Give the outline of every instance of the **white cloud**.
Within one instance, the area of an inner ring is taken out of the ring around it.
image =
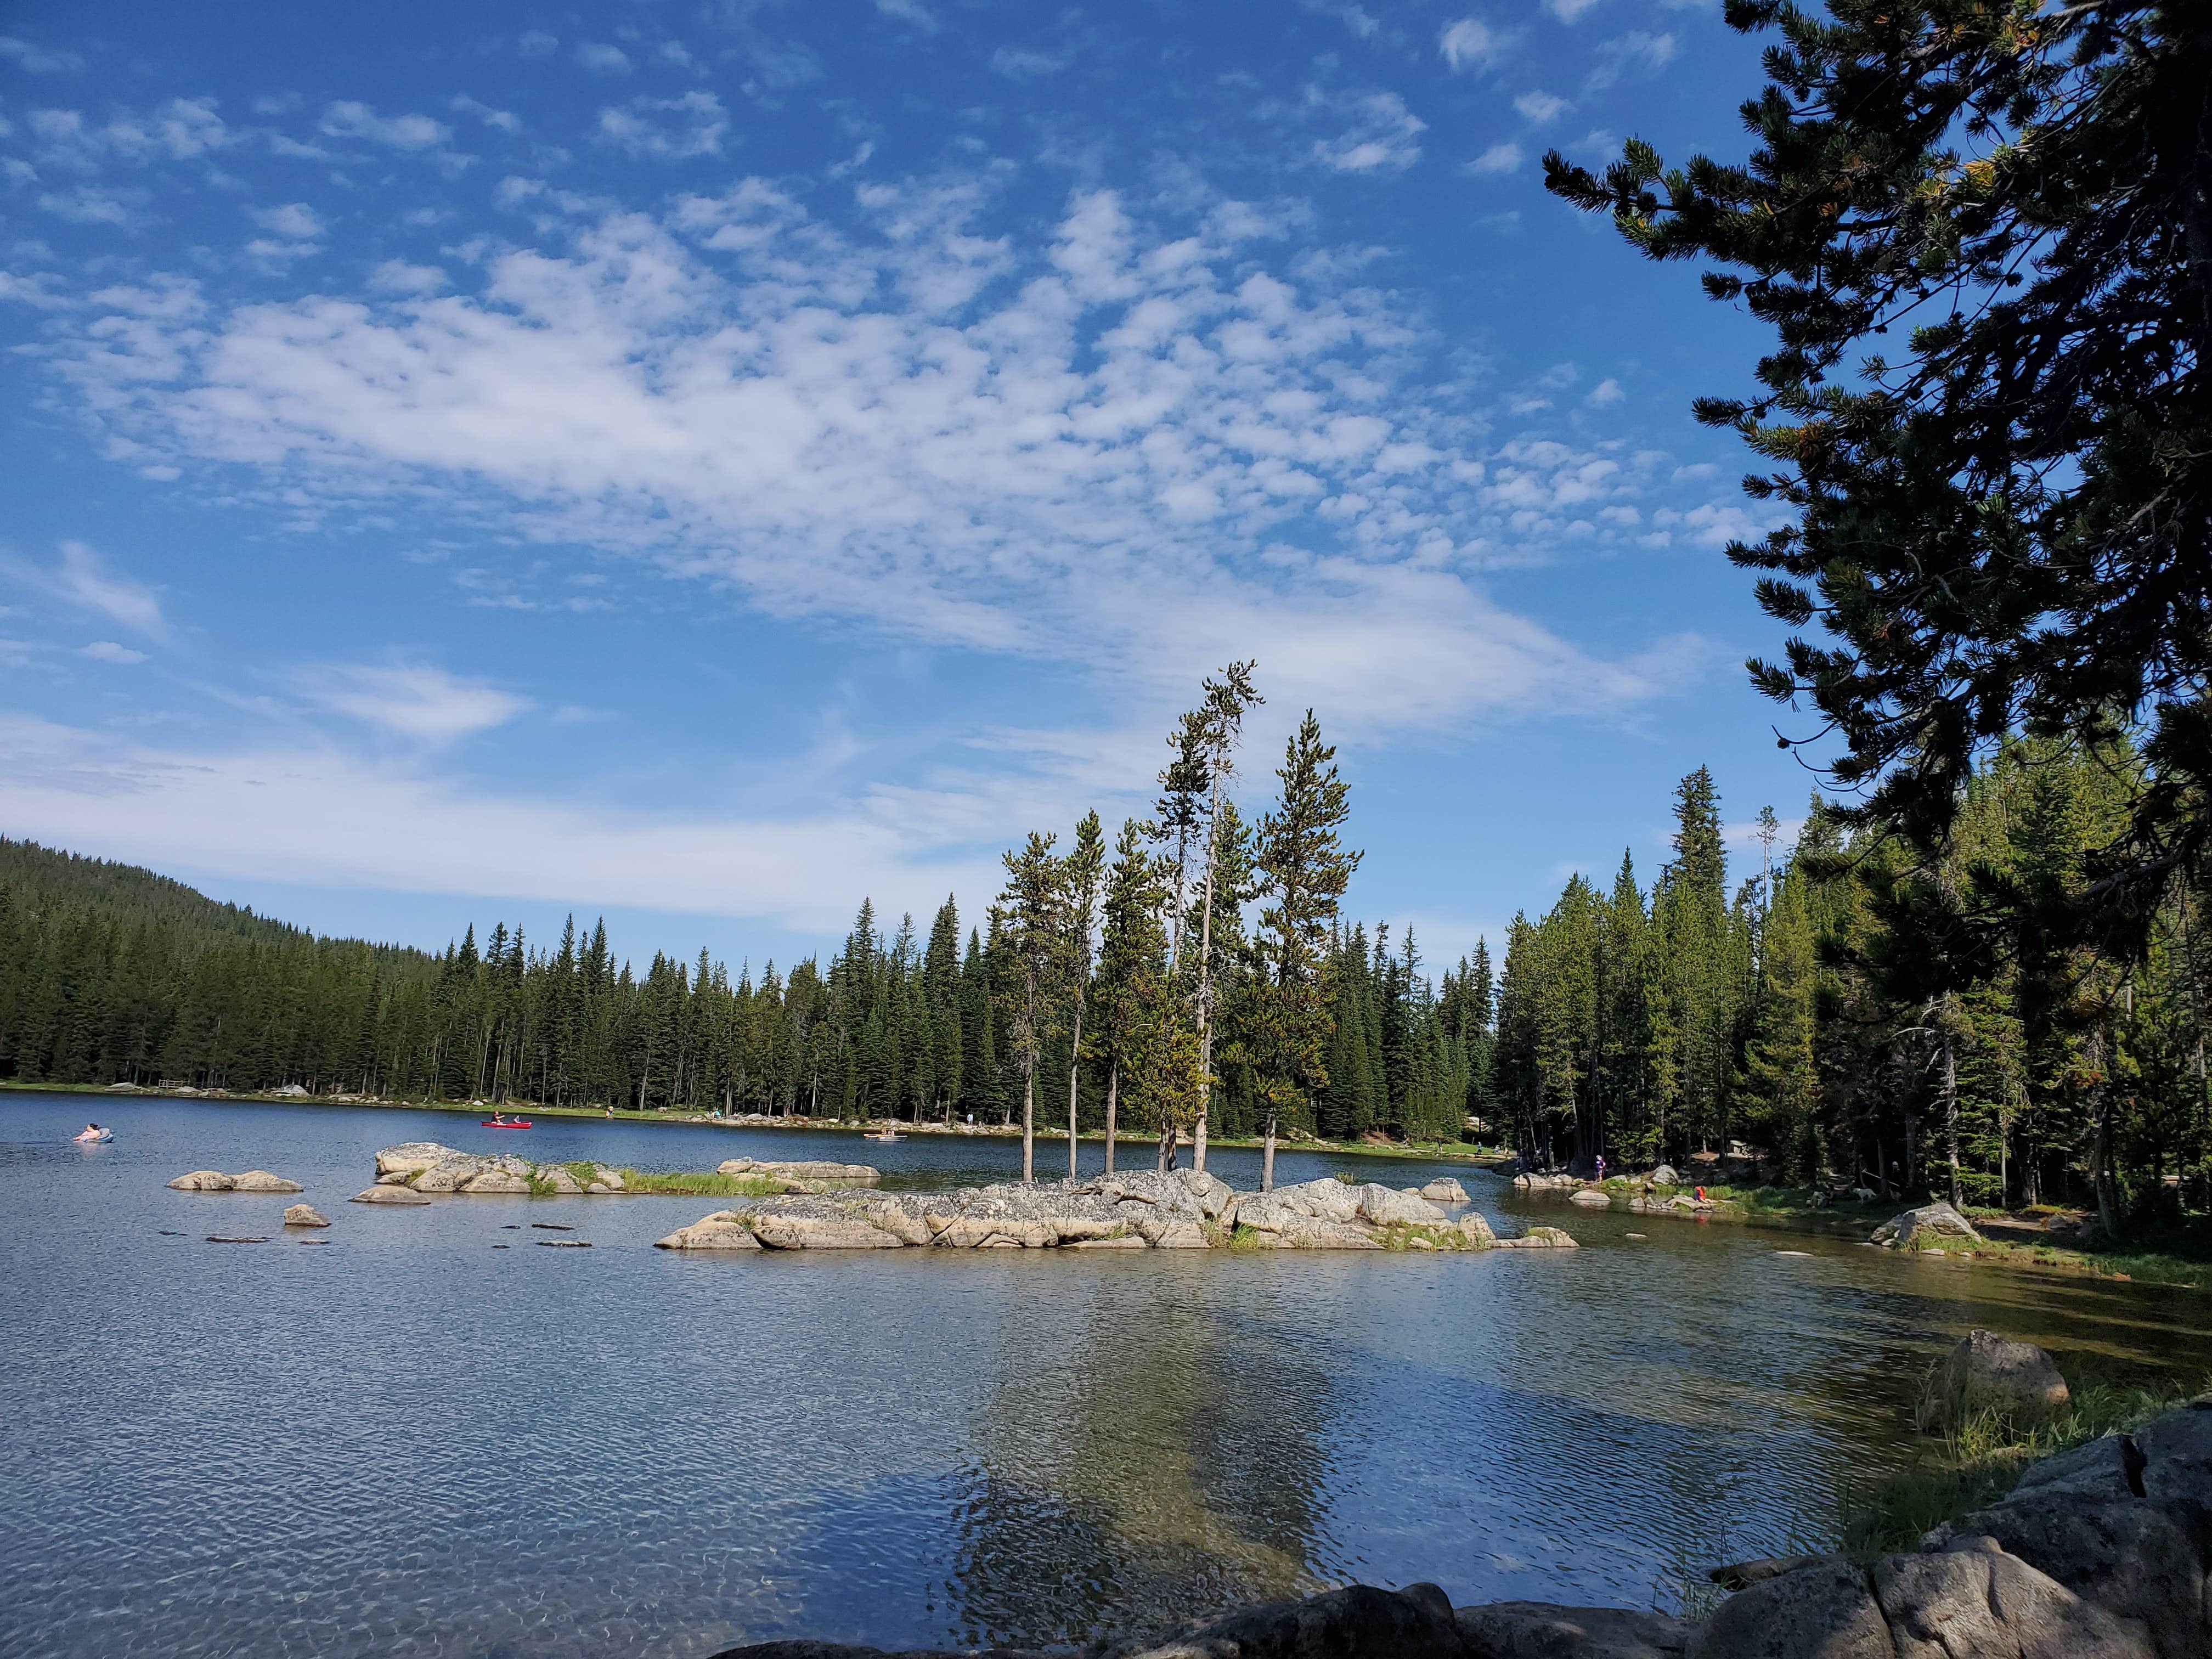
[[[156,590],[128,577],[111,572],[94,550],[80,541],[62,542],[59,563],[48,568],[9,556],[0,558],[0,569],[21,583],[75,608],[98,613],[136,633],[149,638],[165,638],[167,629]]]
[[[1490,174],[1509,173],[1517,168],[1523,160],[1523,153],[1517,144],[1508,142],[1491,146],[1468,165],[1468,171],[1477,174]]]
[[[0,36],[0,59],[11,61],[25,71],[33,74],[72,74],[81,72],[85,66],[82,58],[75,53],[41,46],[15,36]]]
[[[1625,400],[1626,394],[1616,379],[1607,378],[1593,389],[1585,400],[1589,405],[1597,408],[1609,407]]]
[[[471,114],[485,125],[509,134],[519,132],[522,125],[519,118],[510,112],[498,109],[466,94],[459,94],[452,100],[451,107],[459,112]]]
[[[1545,0],[1545,9],[1564,22],[1573,23],[1597,3],[1599,0]]]
[[[147,653],[124,646],[115,641],[98,641],[79,648],[79,654],[94,659],[117,665],[137,665],[149,660]]]
[[[1480,19],[1468,17],[1446,24],[1439,33],[1439,52],[1453,70],[1485,70],[1493,65],[1507,46],[1504,39]]]
[[[1350,121],[1346,130],[1332,137],[1316,141],[1312,147],[1313,159],[1334,170],[1348,173],[1403,171],[1419,161],[1421,152],[1418,139],[1426,125],[1413,115],[1395,93],[1384,92],[1331,96],[1315,88],[1309,91],[1309,103],[1326,109],[1332,118]]]
[[[939,27],[939,21],[933,13],[917,0],[875,0],[876,9],[879,14],[929,32],[935,32]]]
[[[320,131],[329,137],[367,139],[406,151],[416,151],[442,143],[450,137],[450,128],[429,117],[413,113],[386,117],[379,115],[372,106],[352,100],[330,104],[320,121]]]
[[[558,36],[539,30],[534,29],[524,32],[518,39],[517,50],[524,58],[540,58],[549,57],[557,49],[559,43]]]
[[[164,750],[78,728],[0,714],[0,819],[15,833],[134,861],[244,878],[767,919],[802,932],[835,934],[849,923],[855,893],[872,894],[884,914],[926,913],[951,889],[978,912],[1001,875],[994,852],[930,842],[865,805],[786,818],[735,810],[653,817],[619,803],[580,803],[569,796],[497,793],[423,775],[408,758],[363,759],[334,745]]]
[[[1534,125],[1547,125],[1571,106],[1567,100],[1542,91],[1533,89],[1514,99],[1514,108],[1526,119]]]
[[[625,75],[630,72],[632,66],[628,54],[619,48],[610,44],[586,41],[579,44],[573,53],[573,61],[588,72],[602,75]]]
[[[395,259],[380,263],[370,274],[370,287],[380,292],[402,295],[422,295],[434,293],[447,285],[448,280],[444,271],[436,267],[416,264]]]
[[[599,136],[636,157],[675,160],[720,154],[723,137],[728,129],[726,112],[713,92],[694,91],[670,99],[637,98],[626,106],[604,108],[599,114]]]
[[[252,210],[250,216],[258,225],[272,234],[297,240],[311,240],[318,239],[325,233],[323,222],[313,208],[303,203],[295,203],[270,208]]]
[[[1439,343],[1416,313],[1375,285],[1358,249],[1303,249],[1256,267],[1253,244],[1213,240],[1218,202],[1192,204],[1189,223],[1143,222],[1112,191],[1079,192],[1057,220],[1009,236],[980,234],[977,183],[860,185],[844,229],[774,184],[747,179],[719,197],[679,196],[662,218],[608,206],[547,219],[540,246],[490,246],[459,274],[470,288],[398,307],[331,291],[205,314],[65,313],[56,362],[141,463],[244,468],[286,514],[373,513],[380,495],[432,506],[456,527],[630,556],[733,592],[770,616],[840,617],[875,635],[1066,663],[1146,717],[1227,655],[1259,654],[1284,702],[1316,701],[1369,731],[1454,726],[1471,717],[1617,713],[1672,683],[1674,658],[1596,659],[1492,602],[1469,578],[1621,498],[1631,473],[1610,456],[1519,442],[1493,450],[1480,415],[1427,378]],[[387,265],[376,287],[404,290]]]
[[[404,664],[397,665],[332,665],[301,672],[293,680],[298,690],[312,704],[416,741],[439,744],[507,723],[531,707],[529,700],[480,681],[459,678],[432,665]]]
[[[1607,89],[1631,70],[1656,75],[1677,56],[1677,44],[1672,33],[1655,33],[1641,30],[1630,32],[1608,41],[1599,48],[1599,62],[1586,79],[1585,87],[1593,91]]]

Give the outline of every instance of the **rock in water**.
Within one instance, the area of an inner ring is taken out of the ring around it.
[[[901,1239],[866,1222],[763,1212],[756,1218],[755,1234],[760,1244],[776,1249],[840,1249],[900,1248]]]
[[[527,1194],[532,1189],[529,1179],[499,1170],[487,1170],[472,1176],[457,1189],[461,1193],[477,1194]]]
[[[751,1231],[737,1221],[732,1212],[723,1212],[708,1217],[655,1242],[657,1249],[677,1250],[759,1250],[762,1247]]]
[[[234,1184],[232,1176],[219,1171],[204,1169],[179,1176],[166,1183],[171,1188],[201,1191],[230,1191]]]
[[[1518,1237],[1496,1239],[1496,1244],[1501,1248],[1578,1248],[1577,1242],[1562,1230],[1540,1226],[1528,1228],[1525,1234]]]
[[[307,1228],[323,1228],[330,1225],[329,1220],[313,1206],[304,1203],[291,1205],[285,1211],[283,1216],[284,1224],[288,1226]]]
[[[430,1200],[404,1186],[380,1184],[369,1187],[349,1201],[368,1204],[405,1206],[422,1206],[429,1204]]]
[[[252,1170],[232,1177],[234,1189],[243,1192],[280,1193],[295,1193],[303,1190],[301,1184],[264,1170]]]
[[[1419,1190],[1419,1197],[1436,1203],[1464,1203],[1469,1201],[1469,1195],[1461,1182],[1455,1177],[1443,1176],[1431,1181]]]
[[[468,1155],[435,1142],[417,1141],[401,1144],[382,1149],[376,1155],[378,1176],[416,1174],[428,1170],[441,1163],[465,1160]]]
[[[1984,1329],[1975,1329],[1954,1346],[1930,1373],[1916,1408],[1916,1422],[1925,1431],[1948,1431],[1980,1411],[1996,1411],[2021,1423],[2040,1422],[2057,1414],[2070,1404],[2070,1392],[2049,1354],[2034,1345],[2007,1340]]]
[[[1980,1243],[1980,1236],[1949,1202],[1940,1202],[1904,1212],[1875,1228],[1869,1242],[1893,1249],[1911,1250],[1926,1249],[1950,1239]]]
[[[1584,1188],[1572,1193],[1570,1196],[1571,1202],[1590,1207],[1609,1207],[1611,1200],[1610,1197],[1601,1190]]]

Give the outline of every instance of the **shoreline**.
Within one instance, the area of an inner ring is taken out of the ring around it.
[[[805,1130],[877,1139],[886,1126],[896,1129],[898,1138],[1021,1139],[1019,1126],[953,1125],[897,1119],[846,1120],[744,1115],[726,1118],[701,1114],[617,1109],[611,1115],[604,1107],[551,1106],[527,1101],[485,1102],[419,1101],[368,1097],[204,1090],[183,1094],[175,1090],[134,1085],[43,1083],[0,1079],[0,1091],[30,1093],[63,1093],[119,1100],[155,1099],[429,1111],[463,1115],[493,1110],[519,1115],[732,1129]],[[1514,1155],[1459,1143],[1381,1144],[1278,1139],[1277,1152],[1299,1152],[1405,1161],[1445,1162],[1488,1168],[1513,1161]],[[1209,1148],[1261,1151],[1260,1138],[1209,1136]],[[1157,1135],[1119,1132],[1115,1147],[1155,1147]],[[1034,1133],[1036,1143],[1066,1146],[1064,1128],[1038,1125]],[[1078,1145],[1104,1146],[1103,1133],[1082,1132]]]
[[[1541,1194],[1553,1202],[1571,1206],[1573,1191],[1603,1191],[1610,1200],[1607,1212],[1637,1216],[1639,1219],[1717,1222],[1873,1245],[1863,1234],[1892,1218],[1906,1199],[1815,1206],[1788,1188],[1741,1188],[1709,1184],[1709,1207],[1700,1210],[1674,1208],[1671,1199],[1691,1194],[1693,1186],[1666,1186],[1616,1176],[1600,1187],[1595,1183],[1517,1189],[1526,1197]],[[1910,1252],[2063,1276],[2081,1276],[2159,1288],[2212,1292],[2212,1263],[2165,1251],[2154,1237],[2100,1251],[2055,1243],[1986,1237],[1976,1240],[1948,1239],[1941,1249]],[[1966,1217],[1978,1228],[1991,1224],[2025,1225],[2024,1218],[2007,1213]],[[1651,1200],[1636,1208],[1634,1200]],[[1771,1193],[1783,1201],[1762,1198]]]

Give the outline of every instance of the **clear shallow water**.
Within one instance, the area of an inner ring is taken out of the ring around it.
[[[1453,1595],[1679,1607],[1715,1561],[1828,1543],[1839,1483],[1889,1464],[1913,1382],[1936,1346],[1973,1326],[2194,1375],[2212,1363],[2212,1299],[1888,1255],[1830,1240],[1512,1203],[1510,1188],[1455,1167],[1493,1222],[1565,1224],[1586,1248],[1473,1256],[914,1252],[690,1258],[649,1248],[713,1200],[451,1198],[422,1209],[350,1206],[379,1146],[403,1140],[695,1170],[737,1155],[864,1159],[914,1186],[1002,1176],[1018,1166],[1018,1144],[549,1121],[526,1139],[451,1114],[0,1094],[0,1651],[21,1655],[681,1656],[785,1634],[904,1644],[1065,1640],[1334,1582],[1440,1582]],[[283,1196],[173,1193],[161,1183],[188,1168],[260,1166],[295,1177],[334,1223],[312,1248],[283,1234]],[[1394,1185],[1419,1184],[1431,1165],[1285,1154],[1286,1182],[1352,1167]],[[1213,1165],[1238,1185],[1256,1183],[1256,1155],[1230,1151]],[[107,1147],[67,1143],[89,1115],[118,1131]],[[267,1233],[267,1245],[216,1246],[207,1233]],[[548,1237],[590,1239],[590,1251],[533,1249]]]

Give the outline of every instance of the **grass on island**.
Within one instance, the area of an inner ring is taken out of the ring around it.
[[[2193,1387],[2177,1381],[2150,1384],[2100,1371],[2082,1356],[2067,1355],[2057,1359],[2072,1395],[2069,1411],[2047,1423],[2026,1425],[1995,1410],[1977,1413],[1948,1434],[1917,1437],[1921,1447],[1911,1464],[1868,1487],[1848,1491],[1842,1498],[1843,1550],[1863,1562],[1892,1553],[1913,1551],[1924,1533],[2006,1497],[2033,1462],[2110,1433],[2130,1431],[2154,1416],[2197,1397],[2212,1376],[2201,1377]]]
[[[645,1171],[625,1166],[617,1170],[625,1195],[678,1195],[714,1197],[759,1197],[778,1195],[787,1191],[787,1182],[773,1176],[727,1176],[712,1172]],[[582,1187],[601,1180],[600,1170],[609,1167],[582,1160],[559,1164]],[[533,1194],[552,1195],[554,1188],[543,1180],[532,1182]]]

